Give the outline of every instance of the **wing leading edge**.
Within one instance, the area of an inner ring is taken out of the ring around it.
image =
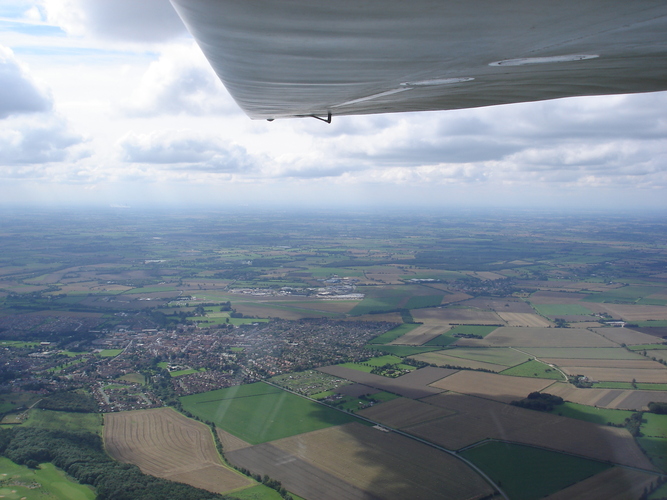
[[[495,0],[335,0],[170,0],[224,84],[241,108],[254,120],[302,116],[347,115],[466,108],[576,96],[633,93],[667,90],[667,3],[662,0],[517,0],[502,2]]]

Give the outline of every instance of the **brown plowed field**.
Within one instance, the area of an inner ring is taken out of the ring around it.
[[[596,334],[584,329],[570,328],[535,328],[503,327],[495,330],[481,340],[469,339],[462,339],[455,344],[459,346],[474,346],[505,347],[509,346],[524,347],[618,347],[618,345]]]
[[[481,368],[497,372],[507,369],[507,366],[466,359],[450,356],[443,351],[436,351],[412,356],[410,357],[417,360],[442,366],[446,365],[463,367],[475,369]]]
[[[561,367],[568,375],[585,375],[591,379],[597,381],[631,382],[633,381],[647,383],[667,383],[667,369],[657,363],[661,368],[651,369],[636,369],[575,366]]]
[[[426,309],[420,309],[412,311],[413,318],[417,321],[426,324],[435,324],[440,325],[444,323],[459,324],[494,325],[504,324],[504,322],[496,313],[488,311],[479,311],[471,309],[441,308],[430,308]]]
[[[437,337],[451,329],[451,325],[422,325],[395,340],[389,343],[392,345],[415,345],[419,346]]]
[[[454,411],[413,400],[405,398],[399,398],[368,408],[357,413],[374,421],[380,422],[381,424],[400,429],[429,421],[434,420],[453,415]]]
[[[536,314],[530,313],[498,312],[499,316],[506,322],[508,327],[547,327],[552,326],[552,323],[546,319]]]
[[[252,452],[264,445],[234,452],[230,458],[234,461],[242,457],[245,463],[253,462],[251,469],[262,471],[280,468],[282,482],[287,489],[299,495],[320,500],[336,500],[354,498],[338,491],[330,491],[318,485],[317,476],[312,479],[304,475],[301,465],[306,464],[336,479],[334,486],[347,485],[367,493],[366,498],[391,500],[478,499],[490,494],[492,490],[485,481],[461,461],[445,453],[395,433],[388,433],[355,423],[329,428],[275,441],[270,444],[273,450],[258,450],[252,457]],[[307,495],[305,489],[319,488],[318,494]],[[281,451],[283,456],[278,456],[277,451]]]
[[[617,463],[652,470],[653,467],[627,430],[618,428],[598,425],[587,422],[529,410],[475,397],[451,393],[445,393],[423,399],[422,401],[457,413],[441,419],[409,427],[406,431],[450,449],[459,449],[487,438],[505,440],[552,449],[605,461],[610,460]]]
[[[607,328],[594,328],[593,331],[600,335],[601,335],[613,342],[620,344],[634,345],[643,344],[655,344],[660,343],[664,340],[660,338],[636,331],[626,327],[622,328],[614,327],[609,327]]]
[[[218,455],[209,429],[206,425],[186,417],[169,408],[153,409],[105,414],[104,438],[107,451],[116,460],[137,465],[144,473],[188,484],[214,492],[220,493],[252,485],[252,481],[240,474],[223,466]]]
[[[556,383],[549,387],[548,393],[562,397],[564,400],[591,406],[596,406],[614,409],[620,409],[641,410],[648,406],[648,402],[667,402],[667,391],[661,391],[626,390],[622,389],[580,389],[565,383]]]
[[[656,481],[656,476],[629,469],[614,467],[549,496],[544,500],[620,500],[637,499],[641,497],[645,487]]]
[[[514,400],[525,398],[532,392],[540,391],[553,384],[555,381],[536,378],[507,376],[475,371],[460,371],[431,384],[432,387],[480,397],[508,403]]]

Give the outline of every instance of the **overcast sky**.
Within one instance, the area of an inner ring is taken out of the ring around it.
[[[246,117],[229,96],[167,0],[4,0],[0,5],[0,204],[94,204],[102,206],[185,205],[237,206],[254,205],[449,207],[495,206],[624,209],[638,208],[667,209],[667,93],[570,99],[465,110],[334,118],[331,126],[312,119],[253,121]]]

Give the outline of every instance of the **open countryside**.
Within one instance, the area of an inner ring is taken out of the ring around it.
[[[45,220],[28,213],[6,223],[0,270],[0,352],[5,368],[1,371],[2,453],[0,488],[11,493],[10,470],[58,471],[64,462],[49,444],[41,461],[22,442],[22,429],[39,429],[46,443],[76,443],[81,433],[105,468],[138,466],[134,473],[176,482],[150,484],[154,491],[184,488],[181,498],[329,499],[408,498],[515,499],[564,498],[662,498],[667,470],[667,438],[663,410],[667,412],[667,325],[667,228],[661,219],[639,218],[624,223],[603,216],[551,217],[549,226],[527,213],[483,217],[415,215],[253,215],[240,213],[201,216],[137,214],[120,225],[114,216],[102,213]],[[111,483],[92,484],[83,476],[72,476],[92,495],[110,492]],[[535,463],[555,472],[547,477],[530,470]]]

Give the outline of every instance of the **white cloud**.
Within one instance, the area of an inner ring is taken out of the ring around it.
[[[255,168],[256,160],[241,146],[227,143],[219,138],[205,136],[189,131],[163,131],[147,134],[139,134],[129,133],[118,141],[118,146],[122,159],[129,163],[158,165],[167,169],[181,169],[194,172],[225,173],[247,172]]]
[[[138,87],[130,98],[121,105],[122,110],[129,116],[139,117],[181,113],[195,115],[218,114],[240,114],[240,111],[223,86],[196,44],[192,43],[187,46],[171,46],[164,51],[158,60],[150,64]]]
[[[49,94],[37,86],[24,66],[20,64],[10,49],[0,46],[0,119],[16,114],[47,111],[52,108],[52,100]]]
[[[48,22],[59,26],[67,32],[74,35],[91,35],[103,38],[137,42],[158,42],[170,39],[187,33],[183,24],[168,0],[41,0]]]
[[[83,137],[71,131],[64,119],[51,115],[44,114],[28,118],[23,117],[9,118],[0,123],[0,164],[5,168],[4,173],[11,176],[20,171],[22,167],[29,165],[36,165],[67,161],[72,162],[88,156],[90,152],[85,149],[85,141]]]

